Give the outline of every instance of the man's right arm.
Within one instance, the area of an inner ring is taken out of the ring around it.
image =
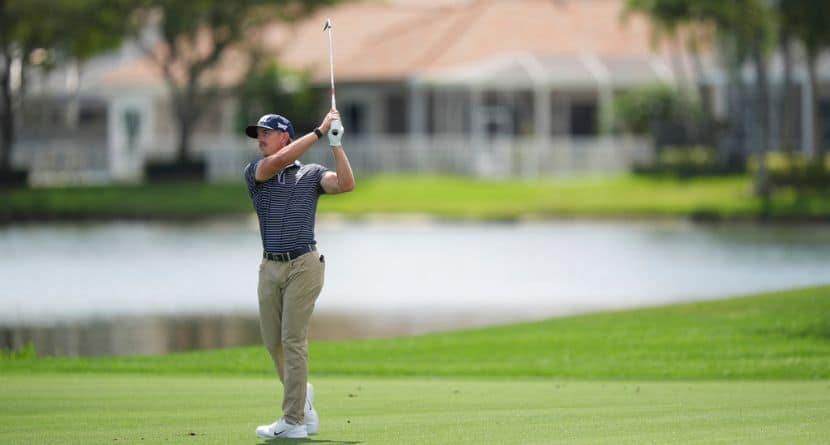
[[[298,159],[309,150],[312,145],[317,142],[318,138],[315,133],[308,133],[288,145],[277,152],[264,158],[258,163],[255,176],[258,182],[265,182],[271,178],[284,168]],[[330,111],[324,119],[319,128],[323,134],[327,133],[333,119],[338,119],[340,114],[336,111]]]
[[[265,182],[271,178],[284,168],[300,158],[318,139],[314,133],[309,133],[294,141],[276,153],[264,158],[258,163],[255,176],[258,182]]]

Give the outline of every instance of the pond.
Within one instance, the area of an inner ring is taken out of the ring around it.
[[[318,302],[312,332],[318,339],[408,334],[526,320],[584,312],[733,296],[748,293],[830,283],[830,226],[772,226],[749,224],[703,225],[678,221],[614,222],[567,221],[504,223],[442,222],[425,219],[345,221],[328,218],[317,223],[317,242],[327,261],[326,285]],[[256,219],[247,218],[188,224],[120,222],[93,224],[55,224],[0,227],[0,324],[11,339],[13,327],[76,326],[81,323],[128,325],[179,325],[198,322],[226,326],[218,320],[245,320],[245,331],[256,338],[256,281],[261,249]]]

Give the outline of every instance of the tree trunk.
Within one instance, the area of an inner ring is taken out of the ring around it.
[[[712,103],[711,96],[707,90],[705,82],[706,77],[697,43],[694,39],[694,37],[690,37],[689,47],[692,61],[694,67],[698,94],[701,106],[702,114],[700,121],[700,132],[699,134],[701,142],[713,148],[717,137],[713,132],[714,112],[714,108]]]
[[[791,112],[792,108],[793,73],[792,66],[792,47],[789,34],[785,33],[781,39],[781,51],[783,59],[783,81],[782,90],[780,94],[780,139],[781,149],[791,155],[795,150],[795,144],[793,143],[794,125],[794,120]]]
[[[188,161],[189,155],[192,127],[192,119],[190,110],[192,106],[186,98],[182,97],[177,102],[177,119],[179,125],[176,162],[180,164],[184,164]]]
[[[741,73],[741,61],[737,57],[733,48],[729,47],[730,42],[722,42],[719,49],[722,57],[722,64],[726,67],[727,75],[728,106],[727,111],[728,126],[726,135],[726,139],[721,148],[721,160],[731,168],[742,169],[747,158],[746,147],[746,127],[745,123],[747,110],[746,101],[746,84]]]
[[[808,74],[811,92],[813,130],[812,146],[810,151],[814,162],[823,166],[823,160],[824,154],[823,145],[823,127],[821,119],[818,85],[816,72],[818,51],[808,51],[807,58]]]
[[[191,73],[191,77],[186,86],[182,91],[177,101],[177,109],[179,120],[179,136],[177,151],[177,163],[184,164],[189,161],[192,138],[192,133],[196,124],[200,118],[204,109],[209,103],[201,98],[207,93],[198,91],[196,80],[198,77],[198,73]]]
[[[192,126],[190,122],[185,119],[180,124],[180,131],[178,141],[176,163],[183,164],[187,163],[189,156],[189,150],[191,138],[191,130]]]
[[[769,90],[767,70],[767,62],[762,50],[760,39],[756,39],[752,46],[752,57],[756,73],[756,87],[758,102],[756,107],[757,111],[756,128],[758,139],[757,153],[758,157],[758,168],[755,180],[755,192],[762,200],[762,217],[768,217],[770,208],[770,190],[767,171],[766,158],[768,149],[769,135]]]
[[[691,86],[689,70],[687,68],[684,46],[678,35],[672,41],[675,48],[676,57],[672,58],[675,73],[677,74],[678,84],[678,89],[685,102],[691,95]],[[687,107],[683,107],[682,114],[683,125],[685,134],[684,138],[687,144],[691,138],[696,134],[696,130],[690,110]]]
[[[14,139],[14,118],[13,101],[11,89],[11,54],[3,47],[3,61],[2,72],[0,72],[0,173],[11,171],[11,152]]]
[[[717,41],[717,63],[725,69],[726,79],[726,95],[727,101],[726,105],[725,128],[722,137],[718,142],[719,161],[730,169],[742,170],[745,166],[744,139],[744,130],[743,117],[745,113],[744,98],[745,85],[740,72],[741,63],[736,55],[734,39],[722,38]]]

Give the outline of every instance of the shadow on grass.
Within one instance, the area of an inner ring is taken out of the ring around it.
[[[756,332],[762,335],[775,335],[793,338],[813,338],[821,340],[830,341],[830,319],[811,324],[805,327],[797,328],[779,328],[757,329]]]
[[[267,445],[290,444],[317,444],[340,445],[357,445],[363,443],[359,441],[350,441],[328,440],[305,438],[300,439],[282,438],[276,438],[272,439],[259,439],[262,441],[257,445]]]
[[[825,340],[830,340],[830,320],[827,320],[820,323],[817,323],[800,330],[794,331],[793,334],[799,337],[808,337],[817,338]]]

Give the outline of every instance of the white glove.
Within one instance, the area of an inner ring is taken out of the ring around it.
[[[333,120],[328,133],[328,137],[330,146],[341,146],[341,138],[345,130],[340,120]]]

